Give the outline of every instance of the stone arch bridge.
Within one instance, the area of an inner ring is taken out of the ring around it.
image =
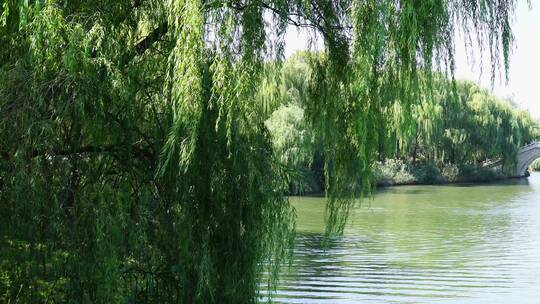
[[[540,140],[529,144],[519,149],[517,155],[517,159],[516,166],[512,176],[519,177],[525,176],[528,168],[532,162],[540,157]],[[485,162],[483,166],[490,168],[494,168],[501,165],[502,161],[500,160],[489,161]]]
[[[515,176],[524,176],[526,173],[526,171],[532,162],[540,157],[540,142],[534,142],[519,149],[517,156],[517,160],[516,167],[514,173]]]

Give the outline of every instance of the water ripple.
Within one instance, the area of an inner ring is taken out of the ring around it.
[[[273,299],[276,303],[436,303],[534,303],[540,294],[540,176],[533,175],[528,183],[506,183],[496,186],[454,187],[450,186],[397,188],[377,194],[370,208],[362,208],[355,210],[343,237],[327,240],[327,246],[323,246],[324,216],[324,201],[316,198],[291,199],[299,214],[295,254],[291,267],[284,267],[279,288]]]

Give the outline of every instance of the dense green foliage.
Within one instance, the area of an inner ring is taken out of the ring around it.
[[[413,120],[409,123],[410,129],[404,132],[401,114],[396,116],[396,107],[383,107],[381,115],[386,122],[383,129],[385,141],[380,141],[376,153],[379,162],[372,163],[372,170],[376,182],[383,185],[394,184],[432,183],[467,181],[484,181],[509,176],[514,168],[518,149],[540,137],[540,129],[537,122],[528,113],[515,107],[510,100],[501,100],[489,94],[487,90],[479,88],[476,84],[466,81],[449,81],[441,75],[433,78],[431,90],[425,91],[418,95],[419,101],[410,106]],[[316,191],[323,188],[324,179],[317,179],[323,170],[317,163],[324,153],[321,149],[320,138],[314,136],[314,126],[305,121],[303,109],[306,101],[299,92],[305,91],[306,84],[296,79],[308,79],[310,68],[306,63],[313,54],[303,52],[296,54],[284,63],[279,83],[276,87],[283,88],[273,95],[272,99],[263,102],[273,105],[274,111],[267,122],[274,141],[276,152],[284,158],[284,162],[295,168],[299,174],[291,182],[292,186],[290,192],[295,194]],[[502,168],[496,171],[482,167],[483,162],[502,160]]]
[[[516,156],[519,149],[527,144],[540,138],[540,129],[537,121],[526,112],[518,109],[512,105],[512,101],[498,99],[471,82],[461,81],[450,83],[443,81],[428,95],[422,97],[422,101],[413,107],[413,131],[406,136],[390,131],[388,138],[394,138],[394,144],[389,144],[391,152],[386,154],[386,158],[399,159],[408,165],[406,171],[414,176],[412,183],[432,183],[466,181],[485,181],[512,175],[516,164]],[[501,160],[501,167],[496,170],[482,168],[483,163]],[[381,155],[388,151],[388,146],[381,148]],[[384,163],[377,168],[384,168],[389,166]],[[452,91],[444,87],[449,85],[453,86]],[[387,175],[381,179],[389,180]]]
[[[515,164],[515,157],[518,149],[538,138],[540,134],[537,122],[526,112],[514,108],[509,101],[499,100],[473,83],[458,81],[454,92],[444,93],[444,89],[434,92],[433,102],[427,101],[416,107],[414,111],[415,123],[414,133],[410,138],[407,146],[409,155],[415,160],[425,160],[440,166],[444,163],[451,163],[459,166],[466,165],[475,165],[487,160],[502,159],[504,169],[511,170]],[[401,156],[397,151],[396,156]]]
[[[432,163],[420,162],[413,163],[402,159],[388,159],[383,162],[376,162],[373,170],[376,183],[381,186],[402,185],[425,184],[465,183],[476,182],[474,183],[489,182],[507,178],[511,176],[498,168],[485,168],[481,166],[467,165],[443,164],[442,168],[437,166]]]
[[[387,135],[386,109],[395,109],[406,135],[414,129],[412,106],[418,102],[418,94],[430,86],[430,73],[435,69],[453,72],[453,33],[459,27],[477,45],[489,49],[494,68],[501,60],[507,69],[512,37],[509,24],[516,4],[514,0],[390,1],[373,0],[361,1],[261,1],[145,0],[93,1],[41,0],[31,1],[1,0],[0,11],[0,218],[0,301],[34,303],[57,302],[82,303],[110,303],[133,302],[235,303],[256,301],[262,284],[274,286],[277,269],[287,255],[293,233],[294,213],[284,195],[291,171],[274,151],[265,123],[269,114],[263,91],[277,91],[271,79],[264,79],[264,61],[282,58],[283,36],[287,25],[307,27],[319,33],[325,41],[325,53],[307,58],[311,71],[298,93],[303,102],[304,114],[323,153],[322,165],[328,198],[328,232],[340,231],[359,188],[351,187],[361,176],[364,190],[370,188],[371,165]]]

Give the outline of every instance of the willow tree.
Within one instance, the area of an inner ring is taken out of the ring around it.
[[[329,233],[342,230],[352,200],[360,191],[350,186],[360,177],[368,190],[370,167],[386,121],[382,108],[399,107],[405,132],[411,119],[410,109],[419,92],[430,87],[430,81],[419,80],[418,74],[441,70],[453,73],[453,34],[460,28],[473,44],[489,50],[494,68],[502,64],[507,68],[512,39],[510,26],[515,0],[486,1],[480,0],[412,1],[369,0],[317,1],[247,0],[243,1],[157,0],[81,1],[51,0],[22,1],[2,0],[0,7],[0,222],[0,297],[1,301],[98,303],[125,302],[256,302],[265,281],[272,290],[277,278],[277,269],[289,252],[293,232],[294,213],[283,194],[288,171],[274,154],[264,122],[264,112],[254,100],[260,88],[264,61],[282,58],[286,26],[307,27],[324,39],[325,55],[312,58],[306,117],[324,143]]]
[[[441,75],[436,75],[433,79],[430,91],[420,95],[420,100],[411,106],[413,121],[412,135],[402,137],[392,134],[399,126],[399,117],[396,124],[396,118],[392,111],[386,111],[394,127],[387,136],[395,142],[400,140],[400,157],[431,164],[442,168],[449,164],[466,167],[475,167],[487,160],[503,160],[504,166],[503,174],[511,174],[515,165],[517,152],[522,147],[538,138],[538,122],[527,112],[518,108],[511,100],[502,100],[490,94],[488,90],[483,89],[473,82],[467,81],[456,81],[450,82]]]

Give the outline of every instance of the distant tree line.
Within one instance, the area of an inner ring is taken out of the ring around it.
[[[540,132],[538,121],[527,112],[518,108],[512,101],[498,98],[471,81],[451,80],[439,73],[431,79],[433,86],[420,92],[412,107],[412,120],[405,124],[401,102],[381,110],[386,121],[385,128],[374,128],[366,131],[383,133],[377,149],[377,162],[372,163],[375,182],[383,184],[432,183],[463,181],[482,181],[503,177],[511,173],[516,160],[516,154],[519,148],[539,138]],[[297,170],[296,179],[290,183],[289,192],[295,194],[323,191],[324,187],[324,155],[320,141],[312,130],[313,126],[306,120],[303,106],[306,99],[310,70],[309,57],[318,55],[299,51],[287,60],[279,70],[268,64],[265,82],[274,81],[275,85],[263,87],[259,98],[268,112],[266,124],[271,132],[274,146],[282,162]],[[480,165],[489,160],[502,160],[502,167],[495,171],[482,169]]]

